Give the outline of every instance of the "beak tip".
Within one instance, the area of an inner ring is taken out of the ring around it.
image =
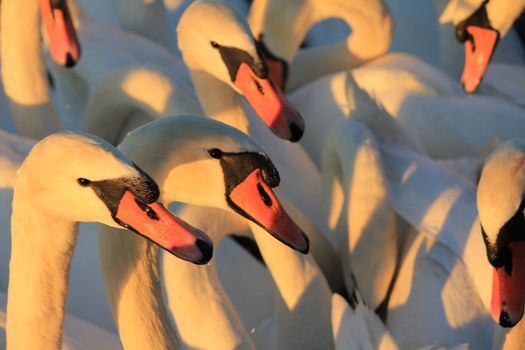
[[[195,244],[198,248],[200,251],[202,256],[200,260],[193,262],[198,265],[203,265],[207,263],[212,259],[213,255],[213,244],[210,242],[199,239],[197,239]]]
[[[294,142],[295,142],[299,141],[302,137],[304,133],[304,127],[301,128],[297,123],[293,122],[292,121],[289,125],[290,136],[289,141]]]
[[[302,231],[301,232],[302,236],[305,242],[304,247],[303,249],[298,249],[298,251],[305,255],[306,255],[309,253],[310,247],[310,241],[307,235]]]

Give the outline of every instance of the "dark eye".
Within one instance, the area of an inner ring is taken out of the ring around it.
[[[264,90],[262,86],[259,82],[258,80],[254,79],[253,80],[254,84],[255,84],[258,91],[263,95],[264,95]]]
[[[271,205],[272,207],[272,201],[270,197],[266,191],[264,189],[261,184],[257,184],[257,188],[261,197],[261,198],[265,204],[266,205],[270,207]]]
[[[85,187],[89,186],[91,182],[90,180],[83,178],[78,178],[77,181],[80,186]]]
[[[219,159],[220,159],[222,155],[222,151],[221,150],[217,148],[213,148],[213,149],[208,150],[208,152],[212,158]]]
[[[210,42],[212,47],[218,49],[220,46],[217,42],[213,41]]]

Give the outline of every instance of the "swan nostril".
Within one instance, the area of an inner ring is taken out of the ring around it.
[[[75,60],[70,53],[67,53],[66,58],[65,66],[68,68],[71,68],[75,66],[76,65],[76,61]]]
[[[199,249],[202,255],[201,259],[195,263],[200,265],[205,264],[209,262],[213,256],[213,246],[211,245],[207,242],[203,240],[199,239],[198,238],[195,244]]]
[[[294,122],[291,122],[289,125],[290,135],[290,139],[288,139],[292,142],[296,142],[300,140],[303,135],[304,131],[305,130],[301,129],[299,125]]]
[[[502,327],[504,327],[509,328],[514,326],[515,325],[511,320],[509,314],[505,311],[502,310],[500,314],[499,323]]]

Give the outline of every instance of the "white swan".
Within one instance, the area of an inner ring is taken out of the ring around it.
[[[505,36],[516,19],[525,7],[525,2],[520,0],[511,2],[476,0],[451,0],[440,17],[440,23],[452,22],[456,30],[456,37],[464,43],[465,47],[465,58],[463,72],[461,79],[463,86],[468,93],[472,93],[476,90],[482,79],[488,66],[497,44],[499,37]]]
[[[268,231],[281,241],[300,251],[305,251],[305,242],[300,233],[284,212],[268,185],[274,186],[277,173],[258,145],[236,130],[208,120],[195,117],[174,117],[161,120],[135,130],[127,136],[120,148],[139,164],[154,173],[163,188],[165,202],[180,201],[232,210],[256,222],[251,228],[269,267],[277,283],[290,285],[282,296],[286,303],[308,302],[294,299],[295,288],[306,283],[314,296],[329,292],[328,286],[310,257],[302,258],[273,238],[268,237]],[[193,269],[182,266],[175,261],[165,262],[170,302],[180,337],[189,346],[254,347],[248,335],[217,280],[215,267]],[[136,258],[132,255],[121,260],[122,276],[132,276],[124,280],[115,279],[114,273],[106,274],[106,282],[123,342],[130,347],[144,345],[166,347],[163,339],[170,329],[156,335],[158,330],[168,327],[157,320],[150,321],[146,316],[155,317],[155,312],[141,312],[150,301],[158,308],[162,308],[161,302],[155,300],[151,294],[138,296],[139,290],[134,285],[144,279],[158,288],[158,277],[146,270],[135,270]],[[138,250],[142,256],[139,260],[155,265],[157,257],[140,241],[132,241],[123,236],[116,240],[115,235],[103,235],[102,247],[106,273],[113,257]],[[212,211],[213,217],[206,216],[215,239],[220,239],[221,226],[229,223]],[[143,247],[122,250],[119,245],[125,242]],[[252,182],[252,175],[260,172],[265,181]],[[312,321],[311,317],[304,316],[301,324],[307,328]],[[286,273],[293,272],[299,281],[289,282]],[[322,336],[310,346],[315,348],[326,341]],[[160,158],[148,157],[155,150],[164,153]],[[203,174],[198,186],[194,186],[197,174]],[[242,222],[236,225],[236,230],[248,228]],[[267,215],[279,214],[272,223]],[[198,332],[193,325],[198,318],[200,325]],[[306,339],[298,339],[294,342],[309,344]],[[284,314],[280,322],[291,322]],[[283,331],[294,329],[285,323]],[[141,329],[150,336],[142,336],[137,329]],[[289,267],[282,266],[281,261],[286,261]],[[231,221],[225,230],[232,230]],[[279,340],[283,345],[285,341],[287,337]],[[319,324],[314,327],[319,333]],[[268,208],[269,200],[273,209]],[[138,323],[145,326],[136,328]]]
[[[512,329],[497,328],[494,340],[494,349],[514,349],[519,347],[522,342],[525,325],[523,321],[518,321],[523,313],[523,289],[514,280],[522,274],[521,269],[522,262],[518,260],[521,253],[521,242],[514,241],[516,229],[520,226],[523,180],[523,167],[522,163],[525,147],[522,139],[515,139],[503,143],[493,150],[485,162],[478,187],[477,202],[481,225],[486,236],[487,256],[491,258],[491,263],[495,268],[493,273],[492,300],[492,315],[495,321],[507,327],[513,325]],[[512,260],[512,273],[509,277],[504,270]],[[504,254],[505,250],[511,254]]]
[[[523,224],[522,189],[524,184],[523,167],[525,144],[521,139],[514,139],[499,145],[487,158],[483,167],[478,187],[477,200],[481,226],[486,246],[488,259],[494,268],[491,306],[493,319],[505,327],[512,327],[522,318],[525,303],[522,265],[522,244],[517,233]]]
[[[211,257],[211,243],[205,235],[172,216],[163,206],[155,201],[159,197],[158,187],[151,179],[114,148],[101,139],[83,134],[63,133],[47,137],[32,148],[18,171],[14,189],[12,220],[12,243],[6,329],[7,346],[11,349],[21,349],[37,347],[59,348],[62,341],[62,327],[64,319],[69,268],[78,230],[78,221],[98,221],[114,226],[124,226],[132,229],[181,257],[199,263],[207,262]],[[27,327],[32,329],[32,336],[27,336]],[[48,233],[52,229],[53,235]]]

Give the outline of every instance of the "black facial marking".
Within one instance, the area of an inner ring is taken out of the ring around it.
[[[75,61],[70,53],[67,53],[66,58],[65,67],[70,68],[74,67],[76,64],[76,59]]]
[[[280,181],[279,173],[269,158],[265,155],[253,152],[244,152],[234,153],[224,152],[216,148],[208,150],[208,152],[212,158],[219,159],[223,171],[226,188],[226,195],[229,196],[235,187],[244,181],[254,170],[259,169],[263,181],[270,187],[275,187],[279,185]]]
[[[49,0],[51,8],[54,9],[59,9],[63,8],[65,0]]]
[[[456,26],[456,39],[460,42],[464,42],[469,39],[474,44],[473,38],[466,29],[469,26],[475,26],[488,29],[495,30],[498,34],[499,38],[499,32],[492,27],[489,20],[486,8],[486,4],[488,3],[488,0],[482,2],[482,4],[473,14],[461,22]]]
[[[212,41],[211,43],[214,48],[218,49],[222,59],[225,64],[226,65],[232,82],[236,80],[238,70],[241,64],[244,63],[248,64],[253,71],[259,78],[264,79],[268,78],[269,71],[267,66],[259,52],[258,51],[257,60],[245,51],[234,47],[228,47],[220,45]]]
[[[496,268],[504,266],[507,274],[511,275],[512,271],[512,252],[509,246],[510,242],[521,241],[525,241],[525,217],[523,212],[525,209],[525,200],[522,200],[520,206],[514,215],[503,225],[498,234],[495,242],[493,245],[488,239],[488,237],[481,224],[481,228],[483,237],[487,251],[487,256],[490,264]]]
[[[283,68],[281,80],[283,83],[285,86],[288,78],[289,70],[289,66],[287,62],[283,59],[277,56],[271,52],[265,44],[264,41],[264,35],[260,34],[256,42],[258,50],[262,55],[264,57],[279,62]]]
[[[78,179],[79,184],[86,187],[89,186],[106,205],[115,219],[120,201],[126,191],[130,192],[136,197],[137,203],[152,219],[158,218],[155,212],[147,204],[154,202],[158,199],[160,192],[157,184],[145,173],[141,169],[134,165],[140,176],[134,177],[126,177],[107,180],[95,181],[91,181],[82,178]],[[82,185],[81,180],[87,184]],[[149,208],[152,213],[148,213]],[[87,183],[83,180],[90,181]]]

